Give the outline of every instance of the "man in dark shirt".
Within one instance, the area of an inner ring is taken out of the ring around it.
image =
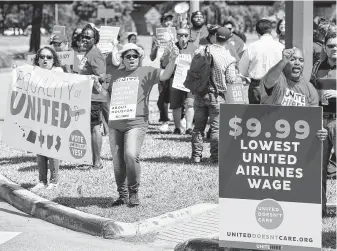
[[[208,36],[208,32],[207,28],[205,24],[204,14],[200,11],[196,11],[191,14],[191,20],[192,26],[190,30],[190,41],[191,41],[197,46],[199,46],[200,39],[204,38]]]
[[[320,60],[316,62],[313,68],[311,79],[311,81],[319,92],[320,100],[320,104],[323,108],[323,125],[328,131],[328,137],[326,141],[325,140],[323,146],[322,181],[322,193],[323,214],[327,216],[326,199],[326,187],[327,173],[329,172],[336,173],[336,167],[331,166],[333,170],[328,170],[329,162],[332,150],[336,151],[336,98],[337,94],[336,87],[336,69],[337,47],[337,40],[335,31],[327,34],[324,40],[323,49],[327,55],[326,59],[322,61]]]

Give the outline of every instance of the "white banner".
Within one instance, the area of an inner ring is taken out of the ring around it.
[[[57,52],[57,54],[62,65],[74,65],[74,51],[73,50],[69,51]],[[27,61],[28,61],[33,64],[34,58],[35,58],[35,54],[31,55],[27,55]]]
[[[13,70],[13,82],[8,92],[7,112],[3,129],[3,143],[12,147],[32,152],[56,159],[73,162],[91,164],[92,160],[90,120],[91,102],[91,96],[93,81],[87,76],[52,71],[28,65],[24,65]]]
[[[183,57],[179,57],[181,58],[177,58],[177,66],[174,75],[174,77],[172,85],[173,88],[181,90],[186,92],[190,92],[190,90],[184,86],[184,83],[186,79],[188,70],[190,69],[191,60],[190,57],[185,58]],[[189,53],[188,56],[190,56]]]
[[[101,25],[100,32],[100,41],[97,45],[97,46],[101,51],[103,53],[111,52],[113,48],[112,42],[116,40],[117,39],[120,27],[102,26]]]

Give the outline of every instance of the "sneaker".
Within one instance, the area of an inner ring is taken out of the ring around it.
[[[173,134],[181,135],[181,129],[177,128],[175,128],[173,132]]]
[[[58,184],[56,183],[51,183],[45,188],[49,190],[50,190],[58,188]]]
[[[129,202],[127,197],[120,197],[112,203],[112,206],[119,206],[128,204]]]
[[[202,161],[201,157],[192,157],[192,162],[196,163],[200,163]]]
[[[138,205],[140,204],[138,196],[138,193],[130,193],[129,196],[129,207],[139,206]]]
[[[186,119],[184,118],[182,119],[181,120],[181,128],[179,129],[183,130],[186,130]]]
[[[39,183],[32,188],[31,190],[33,191],[37,191],[38,190],[47,188],[47,184],[45,184],[42,182]]]
[[[160,132],[165,133],[169,131],[169,126],[168,122],[163,122],[163,123],[159,129]]]
[[[193,129],[190,128],[186,130],[185,133],[185,134],[192,135]]]

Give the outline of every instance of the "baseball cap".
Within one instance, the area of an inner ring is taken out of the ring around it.
[[[171,18],[173,18],[173,15],[169,13],[165,13],[160,19],[160,22],[163,23],[166,19],[170,17]]]
[[[55,34],[51,36],[50,40],[50,44],[55,43],[60,43],[68,40],[67,39],[64,35],[55,35]]]
[[[225,27],[220,27],[217,31],[217,35],[216,33],[217,37],[218,37],[225,40],[229,39],[231,37],[231,33],[229,29]]]
[[[191,19],[192,19],[197,15],[202,15],[204,18],[204,14],[200,11],[196,11],[191,14]]]

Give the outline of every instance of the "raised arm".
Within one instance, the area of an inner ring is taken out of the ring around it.
[[[169,61],[164,70],[161,70],[160,75],[160,81],[164,81],[169,79],[173,73],[173,72],[175,68],[175,61],[177,57],[179,54],[179,49],[174,45],[171,52],[170,51]]]
[[[158,51],[159,46],[158,41],[159,40],[155,37],[153,37],[153,40],[151,50],[150,57],[151,61],[154,61],[156,59]]]
[[[283,56],[281,60],[267,72],[264,78],[265,78],[265,87],[268,89],[272,88],[275,86],[276,82],[279,78],[284,68],[288,63],[292,57],[294,50],[292,49],[287,49],[283,50]]]

